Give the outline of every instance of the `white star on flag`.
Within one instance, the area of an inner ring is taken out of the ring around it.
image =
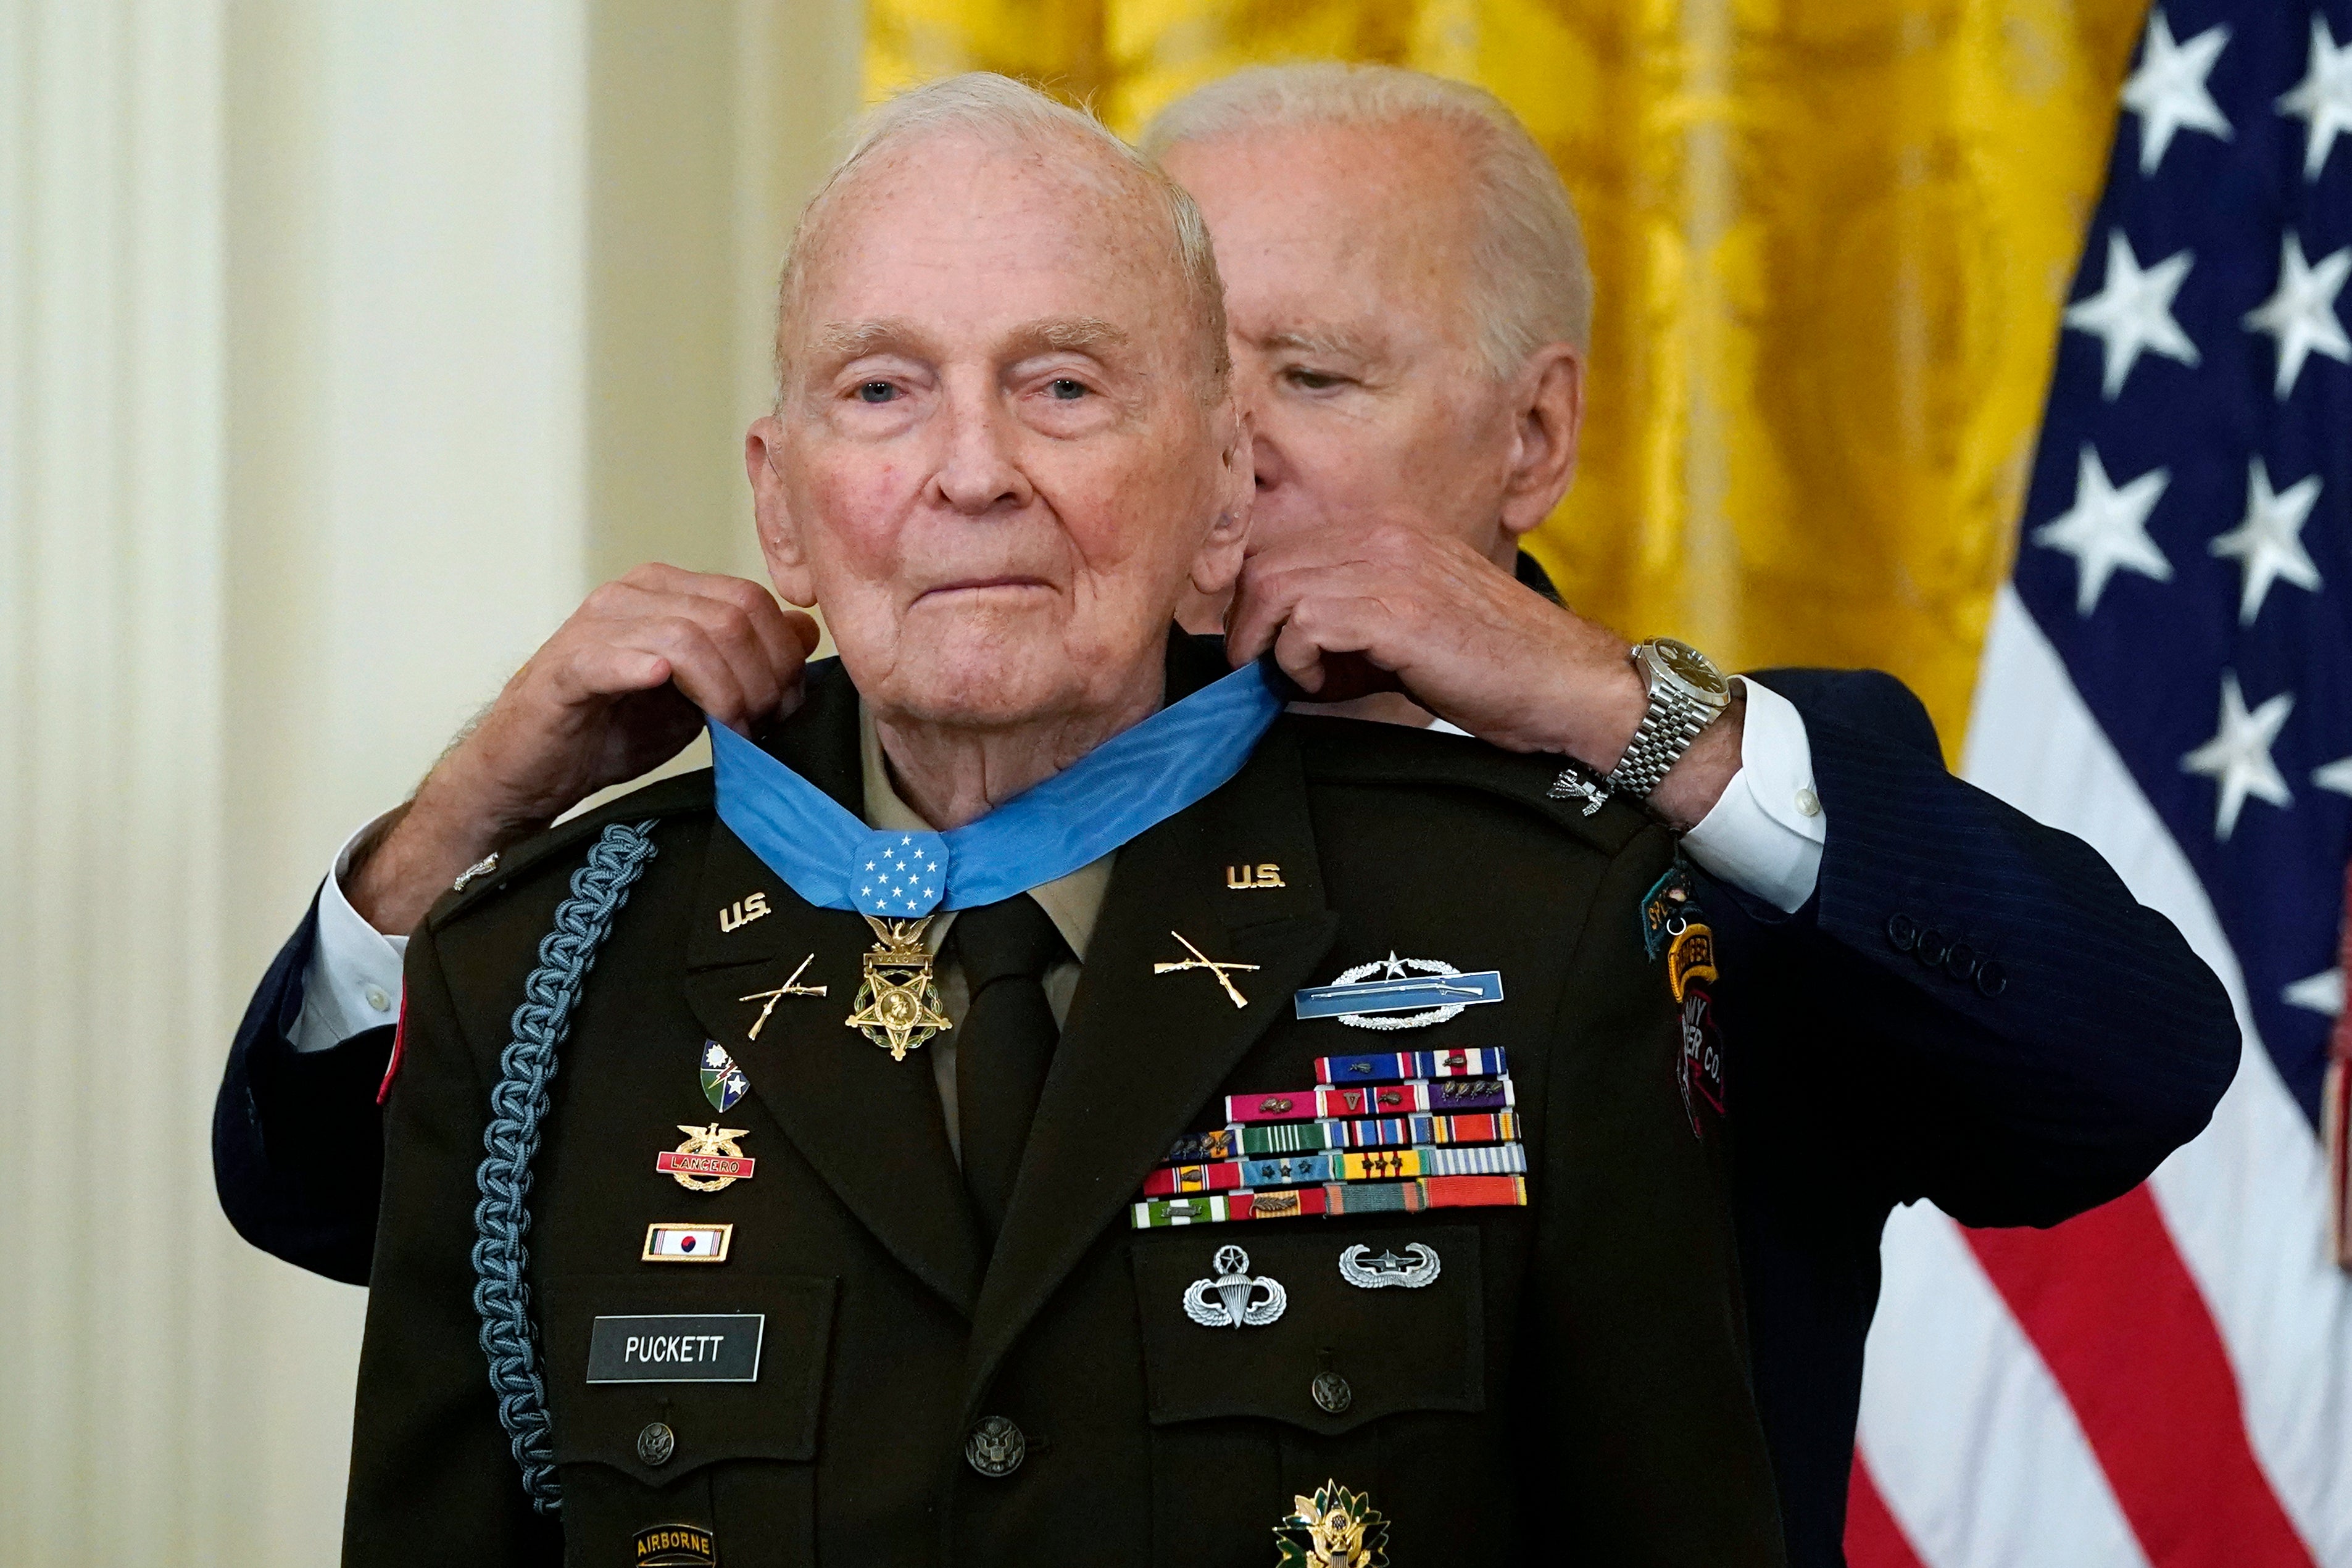
[[[2315,474],[2279,494],[2273,493],[2263,459],[2255,455],[2250,465],[2247,514],[2238,528],[2213,539],[2209,547],[2213,557],[2239,559],[2244,569],[2241,612],[2241,625],[2252,625],[2273,582],[2281,578],[2306,591],[2318,591],[2323,579],[2301,540],[2301,533],[2322,491],[2322,479]]]
[[[2307,133],[2305,172],[2306,181],[2317,181],[2338,133],[2352,132],[2352,41],[2338,48],[2324,16],[2313,15],[2308,74],[2299,85],[2275,100],[2280,112],[2307,120]]]
[[[2170,562],[2146,532],[2146,521],[2169,483],[2169,470],[2156,469],[2137,477],[2118,491],[2112,484],[2095,449],[2086,443],[2080,453],[2077,490],[2072,509],[2034,530],[2033,543],[2066,551],[2076,559],[2078,573],[2077,613],[2085,618],[2093,613],[2112,574],[2124,567],[2161,582],[2172,580]]]
[[[2312,777],[2313,782],[2322,789],[2352,797],[2352,757],[2347,757],[2315,768]]]
[[[2352,246],[2337,251],[2313,267],[2306,261],[2297,233],[2289,230],[2283,240],[2280,282],[2270,299],[2245,317],[2242,323],[2250,329],[2272,334],[2278,341],[2277,397],[2283,402],[2291,394],[2309,353],[2316,351],[2342,362],[2352,363],[2352,343],[2335,310],[2335,300],[2352,274]]]
[[[2295,982],[2284,988],[2281,997],[2287,1004],[2332,1018],[2343,1012],[2345,998],[2344,977],[2341,968],[2331,968]]]
[[[2192,266],[2194,257],[2185,249],[2143,271],[2128,241],[2119,227],[2109,232],[2106,270],[2101,292],[2067,308],[2064,318],[2066,324],[2102,338],[2105,347],[2104,394],[2110,402],[2118,395],[2142,351],[2153,350],[2193,369],[2200,363],[2199,350],[2173,316],[2173,301]]]
[[[2220,786],[2215,831],[2217,841],[2229,841],[2247,796],[2252,795],[2277,807],[2288,807],[2294,800],[2272,757],[2270,749],[2292,711],[2294,700],[2291,693],[2278,693],[2249,714],[2234,671],[2223,672],[2219,731],[2212,739],[2184,756],[2180,765],[2185,771],[2215,779]]]
[[[2146,35],[2141,65],[2123,89],[2122,105],[2141,116],[2140,172],[2144,177],[2154,174],[2178,130],[2200,130],[2226,141],[2231,138],[2233,129],[2208,90],[2207,80],[2230,37],[2227,26],[2213,26],[2183,45],[2175,42],[2163,11],[2153,14]]]

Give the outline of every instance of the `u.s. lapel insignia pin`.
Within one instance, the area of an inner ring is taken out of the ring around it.
[[[756,891],[719,912],[719,924],[722,934],[731,934],[744,925],[767,916],[772,911],[766,901],[764,892]]]
[[[1237,1009],[1246,1008],[1247,1001],[1230,978],[1232,973],[1255,971],[1260,966],[1246,963],[1213,961],[1196,946],[1180,934],[1171,930],[1171,934],[1192,956],[1189,959],[1179,961],[1155,962],[1152,972],[1157,976],[1195,969],[1206,970],[1214,977]]]
[[[1181,1298],[1184,1312],[1194,1323],[1212,1328],[1264,1327],[1281,1318],[1288,1302],[1285,1287],[1270,1277],[1250,1277],[1248,1253],[1234,1244],[1218,1248],[1213,1260],[1215,1276],[1194,1281]]]
[[[737,998],[740,1002],[761,1001],[764,1003],[759,1015],[747,1032],[747,1038],[754,1041],[780,999],[786,995],[805,996],[821,998],[826,995],[827,988],[824,986],[803,986],[797,983],[815,956],[812,953],[804,958],[782,985],[771,990],[752,993]]]
[[[953,1026],[942,1009],[934,979],[933,959],[923,939],[930,916],[892,920],[869,915],[865,917],[877,936],[876,946],[863,956],[864,977],[856,998],[856,1009],[845,1021],[875,1044],[889,1050],[895,1061]]]
[[[679,1124],[677,1129],[688,1136],[676,1151],[662,1151],[656,1155],[656,1173],[671,1176],[680,1186],[698,1192],[715,1192],[753,1176],[756,1160],[744,1156],[737,1140],[749,1134],[747,1129],[726,1129],[714,1123],[704,1128]]]
[[[1300,989],[1295,993],[1295,1015],[1301,1019],[1334,1019],[1350,1027],[1389,1031],[1451,1022],[1468,1006],[1502,1001],[1503,988],[1499,970],[1466,974],[1443,961],[1399,957],[1392,950],[1387,958],[1356,966],[1342,972],[1331,985]]]
[[[1310,1496],[1294,1495],[1294,1511],[1276,1526],[1280,1568],[1387,1568],[1388,1521],[1370,1505],[1368,1493],[1351,1490],[1332,1479]]]

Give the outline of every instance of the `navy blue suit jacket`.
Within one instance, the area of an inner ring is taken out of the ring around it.
[[[2040,825],[1947,772],[1926,710],[1900,682],[1879,673],[1786,669],[1758,674],[1803,716],[1830,831],[1814,899],[1792,917],[1701,878],[1701,895],[1718,938],[1717,1018],[1726,1040],[1727,1106],[1756,1375],[1793,1564],[1839,1564],[1864,1339],[1879,1288],[1879,1236],[1891,1206],[1924,1197],[1970,1225],[2048,1225],[2126,1191],[2203,1126],[2236,1068],[2240,1036],[2223,988],[2164,917],[2136,904],[2104,861],[2076,839]],[[308,1057],[288,1043],[316,929],[315,906],[263,978],[239,1030],[215,1109],[214,1161],[222,1204],[242,1236],[282,1259],[340,1280],[364,1284],[372,1253],[383,1155],[375,1097],[394,1031],[378,1029]]]

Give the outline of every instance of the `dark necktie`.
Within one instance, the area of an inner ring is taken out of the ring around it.
[[[1042,984],[1046,970],[1068,951],[1055,925],[1034,899],[1026,894],[959,913],[952,932],[969,990],[969,1009],[956,1033],[958,1099],[963,1176],[986,1232],[992,1240],[1002,1224],[1059,1034]]]

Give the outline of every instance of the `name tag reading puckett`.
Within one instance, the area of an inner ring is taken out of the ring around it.
[[[764,1313],[599,1316],[593,1322],[586,1382],[593,1384],[659,1383],[750,1383],[757,1381],[764,1324]]]

